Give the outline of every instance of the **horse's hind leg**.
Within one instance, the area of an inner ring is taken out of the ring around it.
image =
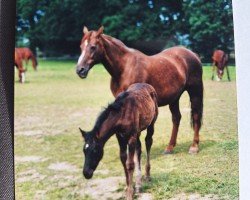
[[[215,64],[217,63],[213,62],[212,65],[212,75],[211,80],[214,80],[214,75],[216,68]]]
[[[151,124],[147,129],[147,134],[145,140],[146,147],[147,157],[146,165],[145,170],[145,179],[146,181],[150,181],[151,180],[150,175],[150,171],[151,167],[150,162],[150,152],[153,141],[153,138],[152,137],[154,133],[154,124]]]
[[[180,122],[181,118],[181,114],[179,108],[179,98],[177,101],[169,105],[170,110],[172,114],[172,119],[173,125],[171,137],[169,144],[166,148],[164,152],[165,154],[169,154],[173,153],[173,150],[176,144],[177,136]]]
[[[231,81],[229,71],[228,66],[225,67],[227,72],[228,81]]]
[[[142,185],[141,178],[142,180],[141,169],[141,143],[138,135],[136,146],[135,157],[134,157],[136,172],[136,182],[135,189],[136,191],[134,192],[139,193],[141,190]]]
[[[193,142],[189,150],[189,153],[193,154],[198,153],[199,149],[199,133],[201,126],[202,117],[203,113],[203,84],[201,80],[198,84],[191,86],[187,89],[188,92],[190,97],[191,105],[191,123],[194,130],[194,135]]]

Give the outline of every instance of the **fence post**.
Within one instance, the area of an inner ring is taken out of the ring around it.
[[[15,24],[16,2],[15,0],[0,0],[0,183],[0,200],[9,200],[15,199],[14,174],[14,61],[14,46],[15,42],[14,38],[15,34]]]

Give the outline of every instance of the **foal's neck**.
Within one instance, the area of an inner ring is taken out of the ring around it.
[[[124,70],[126,61],[125,56],[126,54],[130,53],[130,49],[127,47],[120,41],[116,39],[109,36],[103,35],[102,34],[102,38],[104,49],[104,56],[102,62],[102,63],[107,70],[113,78],[119,80],[120,77]]]
[[[111,136],[115,134],[115,130],[117,121],[119,116],[113,115],[112,116],[108,115],[99,125],[95,126],[94,131],[98,140],[105,144]],[[104,112],[106,112],[105,110]]]

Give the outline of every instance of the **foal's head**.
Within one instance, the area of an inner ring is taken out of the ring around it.
[[[104,26],[100,27],[98,31],[90,31],[85,27],[84,26],[83,33],[83,38],[82,38],[80,46],[81,50],[81,54],[78,60],[76,71],[80,78],[86,78],[89,70],[90,70],[95,64],[100,63],[103,53],[103,47],[100,40],[100,37],[103,32],[103,27]]]
[[[85,156],[85,161],[83,169],[83,174],[86,179],[88,179],[92,178],[94,172],[103,156],[103,144],[99,141],[98,140],[93,132],[88,132],[88,133],[80,129],[81,132],[85,142],[83,149],[83,152]]]

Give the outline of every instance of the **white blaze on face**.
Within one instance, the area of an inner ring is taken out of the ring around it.
[[[86,46],[88,45],[88,41],[86,39],[84,42],[84,47],[82,51],[81,55],[78,60],[78,65],[80,65],[83,59],[84,59]]]
[[[86,150],[89,146],[89,144],[86,144],[85,147]]]
[[[24,83],[25,81],[25,73],[23,71],[21,74],[21,82]]]

